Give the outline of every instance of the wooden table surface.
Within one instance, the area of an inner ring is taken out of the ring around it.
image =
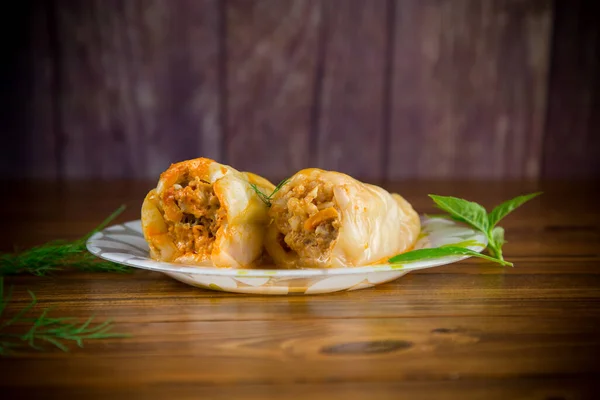
[[[64,272],[48,278],[21,276],[6,279],[16,288],[12,307],[22,307],[28,300],[26,289],[34,290],[40,301],[39,307],[52,306],[52,316],[113,318],[118,331],[132,333],[132,338],[86,342],[84,349],[73,347],[70,353],[28,351],[16,357],[0,359],[0,398],[47,398],[124,399],[138,398],[259,399],[399,399],[593,399],[600,375],[600,220],[597,191],[592,182],[492,183],[474,182],[409,182],[387,186],[405,195],[421,213],[435,211],[426,193],[454,195],[477,201],[488,207],[516,195],[541,189],[546,193],[507,218],[504,225],[507,231],[506,257],[515,263],[515,268],[505,268],[474,259],[412,273],[398,280],[370,289],[325,295],[266,297],[208,291],[191,287],[160,274],[141,270],[129,275]],[[58,238],[74,238],[88,231],[123,202],[130,206],[117,222],[137,219],[143,194],[153,185],[147,182],[81,182],[64,184],[36,183],[6,183],[0,211],[2,250],[10,250],[13,244],[27,246]]]

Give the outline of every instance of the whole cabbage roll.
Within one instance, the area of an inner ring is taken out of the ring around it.
[[[266,249],[275,262],[283,268],[328,268],[361,266],[384,261],[397,254],[408,251],[414,246],[420,231],[420,218],[410,204],[398,194],[391,194],[380,187],[360,182],[345,174],[317,169],[305,169],[297,173],[273,195],[269,216],[271,220],[265,240]]]
[[[172,164],[160,177],[157,187],[148,193],[142,205],[142,225],[144,236],[149,244],[151,257],[156,260],[196,265],[210,265],[210,261],[218,268],[240,268],[247,267],[261,257],[264,248],[263,244],[268,218],[268,208],[260,199],[250,185],[252,183],[268,194],[275,188],[268,180],[250,173],[240,172],[229,166],[223,165],[205,157]]]

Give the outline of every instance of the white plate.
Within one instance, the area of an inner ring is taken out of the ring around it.
[[[138,268],[161,272],[175,279],[193,286],[215,290],[242,293],[283,295],[288,294],[315,294],[366,288],[397,279],[410,271],[453,263],[469,257],[465,256],[452,256],[436,259],[399,264],[381,264],[350,268],[281,270],[275,269],[217,269],[209,262],[202,266],[194,266],[156,261],[149,258],[149,248],[143,237],[140,220],[137,220],[109,227],[93,235],[87,242],[87,248],[94,255],[113,262]],[[422,231],[415,248],[428,248],[468,241],[474,243],[467,248],[480,252],[487,246],[487,240],[483,234],[449,219],[428,217],[422,217]]]

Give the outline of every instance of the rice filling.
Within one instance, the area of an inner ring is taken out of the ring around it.
[[[221,206],[219,198],[215,195],[213,185],[196,177],[190,180],[185,180],[168,189],[165,198],[166,202],[171,208],[172,212],[165,213],[165,220],[168,226],[168,231],[179,251],[186,253],[191,252],[197,254],[210,254],[218,231],[225,218],[225,211]]]
[[[341,222],[341,217],[335,201],[333,190],[333,184],[317,180],[307,180],[303,182],[294,182],[294,186],[283,188],[282,194],[274,205],[278,216],[273,220],[279,232],[279,243],[286,252],[293,252],[298,255],[300,264],[326,263],[329,258],[332,249],[339,235],[339,230]]]

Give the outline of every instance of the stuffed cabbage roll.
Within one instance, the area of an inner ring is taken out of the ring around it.
[[[264,250],[263,241],[268,220],[267,207],[260,199],[250,185],[252,183],[265,193],[270,193],[274,187],[270,182],[259,176],[249,173],[240,172],[229,166],[222,165],[206,157],[172,164],[161,176],[157,186],[147,194],[142,207],[142,225],[144,236],[149,244],[151,257],[157,260],[195,265],[209,265],[209,260],[218,268],[240,268],[249,266],[259,258]]]
[[[317,169],[306,169],[297,173],[273,195],[269,215],[271,220],[265,241],[267,251],[276,263],[284,268],[327,268],[361,266],[384,261],[397,254],[411,250],[420,232],[420,218],[410,204],[398,194],[391,194],[379,187],[360,182],[345,174]]]

